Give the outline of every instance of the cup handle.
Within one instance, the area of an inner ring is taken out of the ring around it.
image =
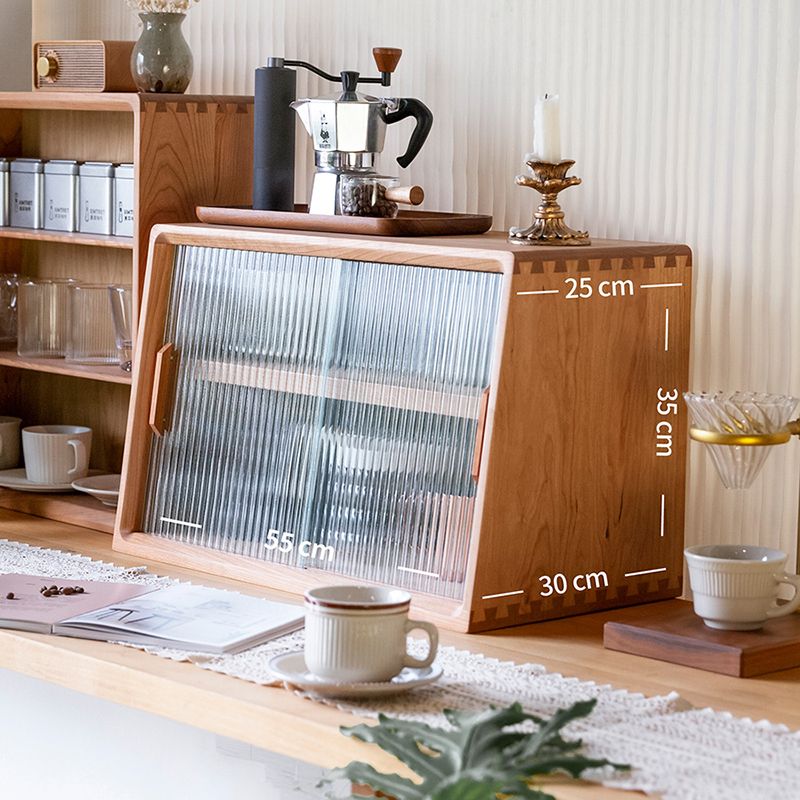
[[[88,466],[88,460],[87,451],[85,445],[81,440],[71,439],[66,443],[74,449],[75,465],[67,474],[70,479],[81,477],[86,473]]]
[[[794,586],[795,593],[791,600],[784,604],[772,608],[767,611],[767,618],[781,617],[792,613],[800,607],[800,576],[783,572],[775,575],[776,580],[780,583],[785,583]]]
[[[406,652],[403,663],[404,666],[418,668],[422,668],[430,666],[433,662],[437,653],[438,643],[438,630],[435,625],[426,622],[411,620],[406,620],[405,629],[407,635],[411,630],[419,629],[425,631],[429,640],[429,650],[427,656],[423,659],[417,659]],[[800,596],[800,590],[797,595]]]

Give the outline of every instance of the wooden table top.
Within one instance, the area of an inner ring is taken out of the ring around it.
[[[374,748],[341,735],[337,728],[360,721],[357,717],[297,697],[282,689],[259,686],[113,644],[0,630],[0,667],[165,717],[288,756],[327,767],[342,765],[354,759],[367,760],[380,770],[402,771],[391,757]],[[694,706],[726,710],[739,715],[800,728],[800,703],[788,700],[797,696],[800,668],[749,679],[739,679],[605,650],[602,645],[602,625],[620,612],[607,612],[481,634],[459,634],[442,631],[442,643],[506,660],[539,663],[556,672],[651,695],[676,691]],[[75,552],[125,566],[140,565],[141,561],[112,552],[109,535],[0,509],[0,538]],[[151,564],[151,572],[280,599],[281,594],[166,565]],[[554,795],[564,800],[602,800],[637,796],[631,793],[557,781],[547,786]]]

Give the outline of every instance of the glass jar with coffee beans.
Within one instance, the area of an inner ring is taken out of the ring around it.
[[[398,215],[398,204],[387,196],[387,190],[397,182],[397,178],[367,174],[340,175],[339,184],[339,200],[340,214],[347,216],[392,218]]]

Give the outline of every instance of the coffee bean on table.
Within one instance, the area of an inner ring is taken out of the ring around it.
[[[15,596],[13,592],[9,592],[6,596],[6,599],[11,600],[15,599]]]

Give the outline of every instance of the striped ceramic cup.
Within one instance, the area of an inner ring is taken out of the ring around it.
[[[800,577],[783,571],[787,555],[780,551],[753,545],[711,545],[686,548],[685,552],[689,573],[695,612],[708,627],[726,630],[755,630],[761,628],[768,619],[790,614],[800,606]],[[778,591],[780,584],[788,584],[794,587],[794,595],[790,601],[781,605],[777,605]]]
[[[438,631],[433,624],[408,619],[410,595],[402,590],[383,587],[343,585],[312,589],[305,592],[305,659],[308,670],[322,679],[343,683],[388,681],[406,667],[423,668],[431,665],[435,657],[438,643]],[[415,629],[424,630],[430,640],[427,658],[418,659],[407,653],[407,633]]]
[[[52,486],[67,485],[76,479],[87,476],[92,440],[92,431],[89,427],[66,425],[40,425],[23,428],[22,433],[22,444],[27,479],[33,483]]]

